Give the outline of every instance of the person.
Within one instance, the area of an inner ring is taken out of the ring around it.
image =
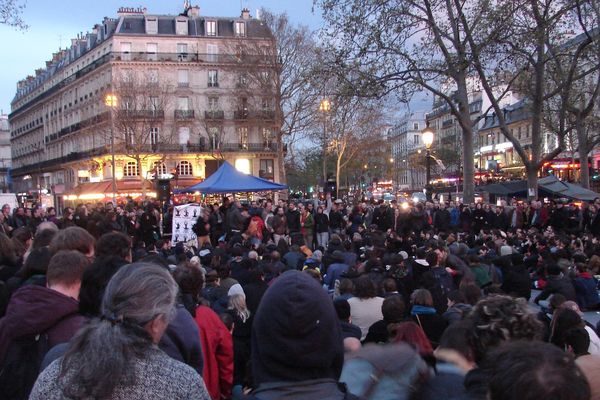
[[[308,209],[309,208],[304,208],[301,213],[300,217],[301,231],[304,240],[304,244],[309,248],[312,249],[313,245],[314,233],[314,226],[315,224],[313,216]]]
[[[367,335],[370,326],[376,322],[383,319],[383,315],[381,311],[384,299],[377,296],[377,289],[374,282],[367,276],[363,275],[357,279],[354,284],[354,297],[347,300],[350,305],[352,322],[361,329],[361,341],[365,339]]]
[[[331,299],[312,277],[299,271],[287,271],[278,278],[266,292],[255,317],[252,338],[252,370],[256,388],[252,394],[256,398],[263,400],[272,400],[284,398],[291,400],[317,399],[328,400],[354,399],[338,381],[342,370],[344,356],[340,326]]]
[[[78,312],[78,301],[83,271],[89,263],[86,257],[75,251],[62,250],[56,253],[50,261],[46,275],[48,286],[29,285],[22,287],[13,294],[6,310],[6,315],[0,321],[0,357],[3,372],[0,381],[0,392],[7,398],[26,398],[33,385],[41,364],[42,358],[49,349],[61,343],[68,342],[84,324],[85,320]],[[28,352],[27,345],[39,349],[37,356]]]
[[[102,303],[102,317],[92,320],[70,343],[66,354],[48,366],[39,376],[29,398],[33,400],[43,399],[47,400],[73,398],[116,398],[138,399],[157,398],[210,400],[203,381],[192,368],[171,358],[156,347],[174,313],[177,293],[177,285],[167,270],[157,265],[140,263],[123,266],[111,279],[106,289]]]
[[[559,349],[547,343],[534,341],[530,342],[518,341],[514,342],[508,342],[490,352],[481,368],[487,377],[487,400],[531,400],[544,399],[567,400],[590,400],[590,388],[584,375],[576,365],[573,358]]]
[[[316,236],[317,234],[317,243],[319,247],[326,249],[329,241],[329,219],[328,215],[324,211],[323,206],[319,206],[314,217]]]
[[[390,334],[388,330],[391,324],[399,324],[404,319],[405,305],[401,295],[396,294],[385,298],[382,305],[382,311],[383,319],[374,323],[374,324],[370,326],[367,334],[364,340],[364,343],[388,343]]]
[[[577,276],[573,279],[573,283],[577,299],[577,303],[583,310],[595,310],[600,308],[600,297],[597,290],[598,286],[598,282],[589,270],[586,264],[581,263],[577,265]]]
[[[343,298],[336,298],[333,303],[336,313],[340,321],[342,332],[342,339],[345,341],[346,338],[354,338],[360,341],[362,333],[359,327],[353,324],[351,319],[351,315],[350,306],[347,300]]]
[[[335,250],[331,256],[332,264],[331,263],[327,269],[327,272],[325,276],[324,283],[329,290],[333,291],[336,281],[340,280],[342,275],[347,273],[349,269],[349,265],[345,264],[345,260],[344,253],[339,250]]]
[[[231,334],[217,314],[207,306],[202,304],[202,299],[200,295],[200,291],[204,283],[204,277],[200,269],[188,263],[177,266],[173,275],[180,289],[180,294],[183,303],[197,324],[202,348],[203,366],[202,375],[209,394],[212,400],[218,400],[231,397],[233,378],[233,343]]]
[[[69,227],[58,232],[51,241],[49,248],[51,254],[55,254],[61,250],[76,250],[83,254],[90,259],[94,257],[95,251],[95,238],[86,230],[80,227]]]
[[[433,306],[433,299],[430,291],[426,289],[416,289],[411,295],[411,320],[421,327],[434,348],[437,347],[441,337],[448,324],[444,318],[438,314],[436,310]]]
[[[551,295],[555,293],[561,294],[568,300],[576,301],[577,298],[574,286],[570,279],[564,275],[560,267],[555,263],[548,263],[550,264],[546,267],[548,278],[546,285],[540,294],[535,298],[534,302],[538,305],[540,301],[545,300]]]
[[[254,316],[251,314],[246,305],[245,293],[240,285],[236,284],[229,289],[228,296],[228,306],[227,313],[230,314],[234,322],[232,335],[233,337],[233,353],[234,357],[233,382],[233,387],[237,386],[243,389],[248,385],[247,366],[250,360],[251,348],[251,340],[252,324]]]
[[[448,309],[442,315],[449,325],[460,321],[466,317],[471,310],[472,306],[467,303],[465,295],[461,291],[457,290],[454,290],[448,293]]]

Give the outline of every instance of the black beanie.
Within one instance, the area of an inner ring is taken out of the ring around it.
[[[343,345],[340,325],[331,299],[323,288],[308,274],[297,271],[287,271],[278,278],[266,292],[262,299],[254,319],[252,337],[252,367],[255,384],[271,382],[301,381],[326,378],[338,380],[343,366]]]

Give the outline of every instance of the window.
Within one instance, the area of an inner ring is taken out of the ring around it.
[[[414,122],[413,125],[413,130],[419,130],[419,124],[418,122]]]
[[[178,60],[181,61],[187,61],[188,53],[188,47],[186,43],[178,43],[177,46]]]
[[[248,138],[249,140],[248,133],[248,128],[246,127],[238,127],[237,130],[239,141],[240,147],[244,149],[248,149]]]
[[[218,60],[218,46],[215,44],[207,44],[207,61],[210,62],[217,62]]]
[[[272,159],[261,159],[260,161],[259,176],[261,178],[273,180],[274,178],[274,160]]]
[[[207,20],[206,23],[206,35],[209,36],[216,36],[217,34],[217,22],[214,20]]]
[[[188,23],[187,18],[177,18],[176,21],[176,35],[187,35],[188,33]]]
[[[133,146],[135,143],[135,137],[133,129],[129,128],[126,128],[125,133],[125,137],[126,145],[129,146]]]
[[[186,161],[181,161],[179,164],[178,168],[178,172],[180,176],[191,176],[192,174],[192,166],[190,162]]]
[[[160,97],[152,96],[149,99],[149,109],[153,111],[162,109],[161,108],[161,106],[159,98]]]
[[[158,23],[157,18],[146,18],[146,33],[149,34],[157,34],[158,32]]]
[[[159,161],[155,161],[153,164],[153,168],[157,176],[165,175],[167,174],[167,170],[166,166],[163,162]]]
[[[219,102],[218,97],[209,97],[208,100],[208,109],[212,111],[214,111],[218,110],[219,106]]]
[[[185,110],[183,111],[189,110],[189,98],[187,97],[179,97],[178,100],[178,110]]]
[[[158,44],[156,43],[147,43],[147,60],[150,61],[157,61]]]
[[[160,137],[160,132],[159,127],[151,127],[150,130],[150,139],[151,145],[155,146],[156,145],[159,143]]]
[[[420,141],[420,135],[414,135],[413,145],[416,146],[418,146]]]
[[[149,69],[148,72],[147,76],[148,84],[152,86],[156,86],[158,83],[158,69]]]
[[[124,42],[122,43],[121,44],[121,48],[122,58],[124,61],[128,61],[131,60],[131,43],[129,42]]]
[[[522,131],[520,125],[518,128],[518,139],[521,140],[522,138]]]
[[[261,104],[262,102],[262,110],[264,111],[268,111],[273,109],[272,104],[271,98],[263,98]]]
[[[210,145],[212,149],[216,149],[220,147],[220,131],[218,127],[209,127],[208,132],[210,143]]]
[[[123,176],[126,177],[136,177],[139,175],[137,162],[133,161],[130,161],[125,164],[123,172]]]
[[[190,139],[190,131],[189,127],[180,127],[179,130],[179,144],[182,145],[187,145]]]
[[[189,85],[189,71],[186,69],[179,69],[178,72],[178,86],[181,87],[188,87]]]
[[[240,36],[242,37],[246,35],[245,24],[245,22],[241,21],[236,21],[235,24],[235,36]]]
[[[218,81],[218,71],[216,70],[209,70],[208,73],[208,87],[217,87],[219,86]]]

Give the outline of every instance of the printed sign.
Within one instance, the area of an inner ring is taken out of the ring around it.
[[[173,213],[172,234],[172,244],[174,247],[176,243],[181,242],[196,241],[197,237],[192,228],[201,214],[202,208],[200,205],[194,204],[188,204],[184,205],[175,206]]]

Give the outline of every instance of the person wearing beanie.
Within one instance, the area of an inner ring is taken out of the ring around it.
[[[252,354],[251,359],[255,389],[252,395],[262,400],[272,400],[284,398],[289,400],[302,399],[339,400],[352,397],[345,393],[345,387],[338,382],[342,370],[344,354],[341,328],[331,299],[315,280],[307,274],[296,271],[287,271],[278,278],[266,292],[255,316],[252,334]]]

